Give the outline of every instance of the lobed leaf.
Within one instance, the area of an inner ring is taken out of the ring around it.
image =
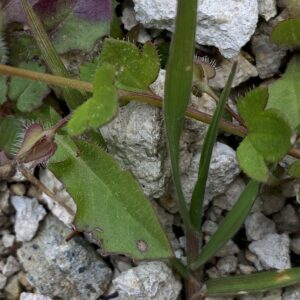
[[[231,210],[227,215],[224,220],[219,226],[217,231],[213,235],[206,245],[202,248],[200,253],[197,259],[189,266],[194,270],[200,267],[210,259],[219,250],[226,244],[239,229],[243,223],[251,209],[252,205],[253,205],[258,193],[260,185],[258,182],[252,180],[248,184]]]
[[[100,65],[107,63],[114,65],[118,71],[117,81],[116,84],[118,88],[130,90],[148,90],[151,83],[154,82],[157,77],[160,67],[159,58],[154,45],[148,42],[144,45],[142,50],[139,50],[138,47],[131,43],[124,41],[109,38],[105,40],[100,57]]]
[[[286,119],[286,115],[284,115],[278,107],[275,109],[270,107],[268,100],[268,91],[264,88],[256,88],[246,94],[243,98],[238,100],[237,106],[240,115],[243,119],[248,128],[249,132],[246,138],[242,141],[237,150],[237,158],[242,169],[247,175],[256,180],[262,182],[267,182],[269,175],[268,164],[278,162],[288,151],[291,147],[292,130],[289,123]],[[270,98],[271,96],[271,89],[270,91]],[[268,109],[265,109],[267,105]]]
[[[300,19],[288,19],[281,22],[275,26],[271,34],[271,41],[281,46],[285,46],[293,48],[297,48],[300,47]]]
[[[29,112],[33,110],[41,105],[44,98],[49,94],[50,90],[46,84],[38,81],[34,81],[26,79],[19,77],[12,77],[10,83],[8,91],[8,97],[12,100],[17,102],[17,107],[20,111],[25,112]],[[18,67],[39,72],[45,72],[45,68],[36,63],[33,62],[29,63],[21,63]]]
[[[118,100],[116,87],[114,86],[115,76],[115,67],[108,64],[104,64],[97,69],[94,80],[93,91],[93,96],[75,110],[70,121],[68,123],[67,127],[70,135],[77,135],[83,133],[85,129],[89,127],[93,128],[97,128],[107,123],[116,115],[118,106]]]
[[[292,147],[291,143],[292,131],[287,121],[283,118],[281,113],[274,109],[269,109],[265,111],[258,113],[253,119],[249,128],[250,132],[248,136],[253,146],[263,157],[267,162],[276,162],[280,160],[288,151]]]
[[[300,123],[300,87],[299,83],[300,79],[300,55],[294,55],[288,65],[287,69],[281,79],[278,80],[274,83],[269,86],[269,98],[267,108],[274,108],[278,110],[283,113],[293,129],[297,127]]]
[[[65,137],[57,136],[56,141],[58,145],[58,149],[49,169],[63,182],[76,203],[77,207],[77,213],[75,219],[75,225],[78,229],[91,233],[101,244],[105,253],[123,254],[128,255],[135,259],[154,259],[172,257],[172,251],[169,243],[148,200],[143,194],[141,189],[130,173],[122,169],[110,155],[97,146],[79,140],[76,145]]]
[[[299,179],[300,177],[300,160],[298,160],[293,163],[293,164],[289,166],[288,172],[290,176],[294,177]]]
[[[289,286],[300,282],[300,267],[283,270],[262,272],[246,275],[231,276],[215,279],[208,280],[206,284],[207,286],[207,295],[211,296],[240,295],[249,293],[260,292],[268,291],[272,289],[277,289]]]
[[[264,111],[265,108],[267,104],[268,98],[268,90],[265,88],[256,88],[250,91],[243,97],[237,100],[237,106],[239,114],[245,122],[245,123],[248,127],[249,125],[255,116],[258,112]]]
[[[240,166],[243,171],[250,177],[260,182],[267,182],[269,175],[269,171],[267,166],[263,157],[254,147],[249,137],[246,137],[239,146],[237,150],[237,158]]]

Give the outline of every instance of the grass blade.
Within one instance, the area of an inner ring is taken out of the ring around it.
[[[34,37],[46,63],[50,69],[53,74],[69,78],[70,76],[68,71],[61,60],[48,36],[40,20],[36,14],[33,10],[28,0],[21,0],[23,8]],[[74,109],[78,106],[83,102],[83,98],[81,94],[77,91],[67,88],[63,88],[63,94],[65,99],[70,109]]]
[[[207,132],[204,143],[201,153],[200,163],[199,164],[198,179],[194,188],[191,201],[190,214],[192,225],[199,231],[201,226],[202,220],[202,211],[206,185],[213,148],[217,137],[219,124],[227,101],[229,96],[234,76],[236,71],[237,63],[235,62],[232,67],[229,77],[220,97],[217,107],[215,111]]]
[[[261,292],[266,291],[272,289],[276,289],[292,285],[300,282],[300,267],[295,268],[287,269],[286,270],[274,271],[261,272],[248,275],[244,275],[225,277],[216,279],[212,279],[207,281],[207,296],[218,296],[240,294],[256,292]]]
[[[200,254],[195,262],[191,264],[191,268],[194,270],[201,266],[209,259],[220,249],[224,246],[231,237],[237,232],[247,216],[257,196],[259,189],[260,185],[258,182],[251,180],[246,187],[240,196],[238,200],[232,209],[227,215],[223,222],[219,225],[218,229],[208,242],[202,249]]]
[[[185,224],[189,227],[191,227],[189,215],[182,190],[180,177],[179,160],[179,144],[182,128],[185,113],[191,94],[193,70],[193,62],[196,24],[197,6],[197,0],[178,0],[176,22],[175,32],[173,36],[167,68],[166,76],[164,102],[163,107],[171,161],[173,178],[178,198],[178,203],[181,216]]]

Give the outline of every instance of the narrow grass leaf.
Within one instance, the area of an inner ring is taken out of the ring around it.
[[[181,185],[179,162],[180,157],[179,153],[179,144],[185,112],[190,99],[192,86],[194,49],[196,25],[197,7],[197,0],[178,0],[176,21],[175,32],[172,40],[169,59],[167,67],[163,108],[170,155],[171,161],[173,178],[177,194],[180,213],[186,225],[191,226],[189,214],[185,201]]]
[[[284,270],[274,271],[261,272],[247,275],[242,275],[225,277],[221,278],[208,280],[206,284],[207,286],[207,296],[242,295],[242,294],[268,291],[272,289],[277,289],[293,285],[300,282],[300,267],[296,267],[298,268],[293,268]]]
[[[50,170],[62,181],[76,203],[77,211],[74,222],[75,226],[80,230],[88,232],[101,244],[104,253],[124,254],[136,259],[151,259],[168,258],[173,256],[169,242],[148,199],[144,195],[139,185],[130,173],[122,169],[114,159],[104,150],[93,144],[78,140],[75,145],[70,138],[63,136],[55,136],[58,149],[49,166]]]
[[[234,77],[236,71],[237,63],[234,63],[230,74],[225,87],[220,97],[217,107],[215,111],[206,136],[203,147],[201,151],[201,155],[198,174],[198,178],[192,195],[190,211],[191,220],[194,227],[199,230],[202,222],[202,211],[203,203],[205,192],[206,184],[208,176],[209,168],[210,163],[214,145],[217,137],[218,131],[218,126],[224,110],[225,105],[228,99]]]
[[[40,20],[36,14],[33,10],[28,0],[21,0],[22,4],[24,10],[34,37],[36,40],[45,61],[48,66],[54,75],[57,75],[69,78],[70,77],[69,73],[64,65],[52,43],[49,38]],[[67,88],[64,88],[63,91],[64,97],[70,109],[74,109],[83,102],[83,97],[78,91]]]
[[[240,196],[236,203],[232,209],[227,215],[223,222],[219,225],[218,229],[208,242],[202,249],[200,254],[193,264],[191,264],[191,268],[194,270],[200,267],[212,257],[213,257],[216,252],[221,249],[238,230],[243,223],[249,212],[257,196],[259,189],[260,184],[258,182],[251,180],[246,187]]]

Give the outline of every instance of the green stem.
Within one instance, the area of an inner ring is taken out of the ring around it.
[[[49,38],[47,33],[41,21],[32,8],[28,0],[21,0],[22,6],[26,15],[28,23],[35,39],[45,61],[48,66],[53,74],[62,76],[69,77],[69,73],[59,56],[54,46]],[[64,97],[70,109],[74,109],[82,103],[83,99],[82,95],[76,91],[72,90],[66,87],[63,91]]]
[[[0,64],[0,74],[11,76],[15,76],[25,78],[32,80],[44,82],[48,84],[63,87],[67,87],[81,91],[92,92],[93,88],[92,83],[81,81],[82,80],[71,79],[59,76],[52,75],[14,67]],[[155,94],[151,93],[143,92],[134,92],[123,90],[118,90],[118,95],[121,100],[143,102],[154,106],[161,107],[163,102],[163,98]],[[220,129],[237,136],[243,137],[247,135],[247,130],[241,126],[235,125],[227,121],[223,120],[220,123]],[[202,122],[208,124],[211,122],[212,116],[210,115],[192,108],[188,108],[186,112],[186,116],[191,118]],[[300,158],[300,152],[299,155]]]
[[[92,83],[74,79],[71,79],[59,76],[27,70],[6,65],[0,64],[0,74],[10,76],[15,76],[37,81],[44,82],[48,84],[63,87],[67,87],[81,91],[92,92],[93,88]],[[158,107],[162,107],[163,98],[155,94],[149,93],[134,92],[123,90],[118,90],[118,94],[121,99],[146,103]],[[245,137],[247,134],[247,129],[241,126],[233,124],[225,120],[221,120],[219,124],[219,128],[224,131],[231,134],[241,137]],[[210,124],[212,117],[211,115],[205,113],[189,107],[186,111],[185,116],[204,123]],[[288,154],[296,158],[300,159],[300,149],[296,148],[292,148]]]

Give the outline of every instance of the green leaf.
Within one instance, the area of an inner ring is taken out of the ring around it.
[[[77,135],[83,133],[85,129],[89,127],[93,128],[97,128],[107,123],[116,115],[118,106],[118,102],[117,91],[114,85],[115,77],[115,67],[111,65],[107,64],[103,64],[96,72],[94,81],[93,90],[93,96],[83,104],[77,108],[67,126],[69,134],[73,135]]]
[[[17,149],[21,146],[20,142],[21,144],[20,136],[22,136],[24,132],[24,129],[20,120],[14,117],[8,116],[10,117],[0,118],[0,151],[3,150],[7,153],[13,155],[19,150]]]
[[[80,79],[87,82],[92,82],[94,81],[94,77],[98,66],[98,62],[96,61],[94,62],[89,62],[84,64],[80,66]]]
[[[300,123],[300,84],[299,86],[300,78],[300,55],[294,55],[290,62],[289,61],[288,67],[284,74],[282,78],[269,86],[269,98],[267,108],[273,108],[277,109],[284,114],[294,130]]]
[[[250,132],[248,136],[253,146],[263,157],[266,161],[271,162],[276,162],[280,160],[288,151],[292,147],[291,143],[292,131],[287,121],[283,118],[281,113],[274,109],[270,109],[259,113],[253,118],[251,123]]]
[[[262,155],[253,147],[251,140],[247,136],[241,143],[238,148],[237,151],[237,158],[240,166],[243,171],[250,177],[260,182],[266,182],[268,179],[269,175],[269,171],[267,166]]]
[[[53,74],[69,78],[71,76],[59,56],[54,46],[48,36],[44,27],[40,20],[36,14],[33,10],[28,0],[21,0],[22,5],[34,37],[45,61]],[[70,109],[74,109],[81,104],[83,99],[82,95],[78,91],[68,88],[64,88],[63,91],[64,99],[67,103]],[[55,4],[57,2],[52,2]]]
[[[199,166],[198,174],[198,178],[194,189],[192,195],[190,210],[191,219],[193,226],[199,230],[202,224],[203,204],[210,163],[214,145],[217,138],[218,132],[219,122],[222,117],[225,106],[229,96],[237,65],[237,63],[234,63],[231,72],[224,88],[220,97],[217,107],[215,111],[207,132],[201,152],[201,156]]]
[[[259,189],[260,184],[255,181],[250,181],[240,196],[238,200],[234,206],[231,210],[227,215],[223,222],[219,225],[218,229],[211,238],[208,242],[201,250],[200,254],[194,263],[191,264],[191,268],[194,270],[200,267],[212,257],[219,250],[220,250],[239,229],[250,211],[253,204],[257,196]]]
[[[148,90],[149,86],[157,77],[160,67],[159,58],[154,45],[151,43],[146,43],[141,51],[134,44],[124,41],[109,38],[104,41],[104,43],[100,58],[100,65],[107,63],[114,65],[118,69],[117,84],[116,82],[118,88],[130,90]]]
[[[44,98],[49,94],[50,90],[46,84],[38,81],[34,81],[26,79],[19,77],[12,77],[10,83],[8,93],[8,97],[12,100],[17,102],[17,108],[21,111],[25,112],[29,112],[33,110],[41,105]],[[41,66],[36,63],[30,62],[32,63],[21,63],[18,67],[39,72],[45,72],[45,67]]]
[[[237,101],[237,106],[239,114],[245,122],[245,123],[248,127],[255,115],[259,112],[264,111],[265,108],[267,104],[268,98],[268,90],[265,88],[257,88],[250,91],[243,97]]]
[[[105,253],[125,254],[135,259],[152,259],[165,258],[173,256],[169,243],[148,200],[143,194],[140,187],[129,172],[122,169],[110,155],[95,145],[80,141],[75,145],[62,136],[58,136],[56,140],[59,147],[53,161],[50,165],[50,169],[64,184],[76,203],[77,207],[77,213],[75,219],[75,224],[78,229],[89,232],[102,244]]]
[[[288,171],[289,175],[296,178],[300,178],[300,160],[295,161],[291,166],[290,164]]]
[[[181,11],[176,17],[175,33],[172,40],[166,74],[165,89],[163,108],[172,169],[172,174],[178,198],[179,211],[186,225],[193,229],[188,211],[186,205],[181,185],[179,163],[180,155],[179,144],[184,118],[185,112],[191,96],[192,83],[193,77],[193,65],[197,9],[197,0],[185,1],[187,0],[179,0],[177,3],[177,11]]]
[[[0,75],[0,105],[1,105],[6,102],[7,98],[6,95],[7,97],[7,89],[8,91],[7,84],[7,77],[5,76]]]
[[[300,46],[300,19],[288,19],[281,22],[275,26],[272,32],[271,37],[271,41],[281,46],[285,46],[293,48],[296,48]]]
[[[277,289],[293,285],[300,282],[300,267],[283,270],[262,272],[246,275],[231,276],[215,279],[208,280],[206,283],[207,287],[207,296],[220,296],[250,293],[268,291],[272,289]]]

